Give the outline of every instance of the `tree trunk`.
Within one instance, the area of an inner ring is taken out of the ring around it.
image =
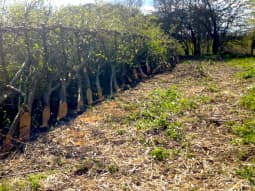
[[[136,68],[133,68],[132,72],[133,72],[134,79],[137,80],[139,79]]]
[[[253,39],[251,45],[251,55],[252,57],[254,52],[255,46],[255,39]]]
[[[78,84],[78,95],[77,108],[77,112],[79,112],[83,111],[84,107],[84,99],[82,89],[82,81],[80,76],[79,75]]]
[[[42,115],[42,123],[41,127],[43,128],[48,127],[48,123],[50,119],[51,114],[50,103],[50,99],[52,92],[56,90],[59,86],[59,85],[54,86],[56,87],[52,87],[52,81],[50,78],[50,81],[49,81],[44,94],[43,99],[44,103],[44,107]]]
[[[23,111],[20,116],[20,124],[19,139],[21,142],[25,142],[29,141],[30,137],[31,125],[31,121],[32,117],[31,116],[32,108],[34,100],[36,88],[37,88],[38,76],[39,75],[38,73],[31,77],[31,81],[28,81],[28,88],[26,92],[27,92],[24,101]]]
[[[185,55],[185,56],[189,56],[189,46],[187,41],[183,42],[183,47]]]
[[[8,152],[11,151],[12,147],[13,149],[13,136],[17,128],[19,121],[21,112],[19,111],[16,115],[13,121],[12,122],[12,123],[6,136],[3,143],[3,150],[4,152]]]
[[[138,69],[139,71],[140,77],[143,79],[148,77],[143,71],[141,66],[140,65]]]
[[[117,92],[121,91],[120,90],[119,86],[117,82],[116,75],[116,70],[114,65],[112,63],[111,66],[111,71],[110,86],[110,94],[112,97],[114,90]]]
[[[100,63],[98,63],[97,71],[96,76],[96,82],[97,92],[98,100],[100,101],[104,100],[103,91],[101,87],[100,80]]]
[[[213,46],[212,44],[213,53],[214,55],[218,54],[220,46],[220,40],[218,34],[215,33],[212,37],[213,37]]]
[[[148,58],[146,58],[146,72],[149,76],[151,73],[151,68],[149,64]]]
[[[3,69],[2,71],[2,75],[6,83],[10,82],[9,81],[9,78],[7,69],[5,55],[3,45],[3,35],[1,31],[0,34],[0,56],[2,68]]]
[[[93,103],[93,93],[91,87],[91,85],[87,69],[85,66],[84,71],[85,82],[86,88],[86,95],[87,103],[88,105],[92,105]]]
[[[20,117],[19,134],[19,140],[23,142],[29,141],[30,137],[31,121],[31,111],[29,107],[28,109],[21,113]]]
[[[66,90],[67,86],[66,84],[66,80],[62,79],[61,82],[60,98],[59,105],[58,114],[57,119],[60,120],[66,117],[68,111],[67,96]]]
[[[44,128],[44,127],[48,127],[48,122],[50,118],[50,99],[51,91],[50,93],[51,89],[51,84],[50,82],[46,89],[43,97],[44,103],[44,107],[42,115],[42,123],[41,127]]]

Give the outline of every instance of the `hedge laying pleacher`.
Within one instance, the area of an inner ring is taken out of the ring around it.
[[[0,27],[0,53],[1,65],[0,90],[2,94],[0,98],[0,119],[1,127],[0,131],[1,135],[2,150],[6,152],[10,151],[17,142],[23,143],[29,140],[31,136],[31,129],[46,128],[52,123],[85,110],[88,106],[103,100],[124,89],[130,88],[132,84],[151,75],[165,70],[172,67],[178,60],[176,55],[168,55],[168,58],[162,59],[161,54],[152,53],[151,39],[147,36],[131,33],[122,33],[114,31],[104,30],[90,30],[61,26],[63,25],[47,26],[43,25],[40,27],[24,26],[8,27]]]

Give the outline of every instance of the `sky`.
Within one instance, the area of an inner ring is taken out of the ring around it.
[[[54,4],[58,6],[72,4],[72,5],[76,5],[89,3],[93,3],[96,1],[94,0],[53,0]],[[141,8],[142,11],[144,12],[153,11],[154,9],[153,4],[153,0],[143,0],[143,2],[144,2],[142,7]],[[102,1],[109,2],[118,2],[118,0],[104,0]]]

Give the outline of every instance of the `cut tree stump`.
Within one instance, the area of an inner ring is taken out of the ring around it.
[[[133,75],[135,80],[138,80],[139,78],[137,72],[137,70],[135,69],[133,69]]]
[[[58,113],[58,115],[57,119],[59,120],[64,118],[65,117],[66,117],[68,110],[68,106],[66,102],[64,102],[60,101]]]
[[[13,149],[12,139],[12,135],[11,134],[7,134],[5,140],[4,138],[3,147],[3,152],[7,152],[11,151],[12,147]]]
[[[84,103],[81,95],[79,94],[78,98],[77,111],[77,112],[81,112],[83,109]]]
[[[19,140],[24,142],[29,141],[30,137],[31,121],[31,113],[29,112],[25,112],[23,113],[22,113],[20,117],[19,134]]]
[[[87,102],[88,105],[92,105],[93,103],[93,98],[92,91],[89,87],[86,92]]]
[[[98,90],[98,94],[97,92],[98,96],[98,99],[99,101],[103,101],[104,99],[103,93],[102,90]]]
[[[50,119],[50,106],[45,106],[43,110],[42,119],[42,123],[41,127],[43,128],[44,127],[48,127],[48,123]]]

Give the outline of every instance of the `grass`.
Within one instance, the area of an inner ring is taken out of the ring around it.
[[[255,167],[253,166],[243,166],[237,170],[236,173],[238,175],[243,178],[248,180],[252,185],[255,185]]]
[[[251,111],[255,112],[255,87],[251,87],[250,89],[249,87],[248,93],[242,97],[240,102],[242,106],[246,108],[247,109],[251,110]]]
[[[157,161],[163,161],[169,158],[175,158],[177,151],[174,149],[170,149],[170,150],[166,148],[170,141],[176,141],[181,142],[185,138],[184,134],[184,130],[182,128],[182,117],[186,111],[196,108],[197,106],[196,102],[185,98],[178,90],[175,86],[172,86],[167,89],[155,89],[146,97],[144,102],[137,106],[133,106],[130,108],[138,108],[140,109],[129,113],[128,121],[141,132],[145,132],[145,135],[150,134],[154,137],[149,141],[144,137],[138,141],[142,144],[150,147],[154,147],[150,153],[151,156]]]
[[[238,58],[230,59],[227,61],[228,65],[232,66],[236,66],[243,69],[248,68],[254,66],[255,58],[253,57],[249,57],[245,58]]]
[[[150,154],[153,158],[154,159],[158,161],[164,161],[168,159],[172,159],[176,157],[179,152],[177,149],[167,149],[163,147],[155,147],[151,150]]]
[[[110,164],[108,167],[108,170],[110,173],[111,174],[117,173],[119,171],[119,167],[118,166],[114,164]]]
[[[0,186],[0,191],[11,191],[11,187],[6,183],[1,183]]]
[[[229,64],[229,65],[237,67],[243,71],[238,72],[236,75],[237,78],[244,80],[250,79],[255,77],[255,58],[251,57],[249,58],[230,59],[227,63]]]
[[[30,182],[32,190],[34,191],[38,191],[40,188],[40,181],[43,179],[47,178],[47,176],[43,174],[31,174],[33,175],[29,175],[28,178]]]
[[[1,182],[0,185],[0,191],[8,191],[19,190],[21,191],[26,190],[33,191],[37,191],[41,190],[41,182],[42,180],[47,178],[48,176],[49,175],[53,173],[52,171],[48,171],[48,172],[41,173],[31,174],[24,178],[19,178],[11,180],[13,181],[7,180],[3,180],[2,184]]]
[[[235,134],[239,137],[236,141],[237,142],[241,144],[255,144],[255,121],[250,121],[246,122],[242,125],[234,125],[232,129]]]
[[[178,92],[176,87],[172,86],[166,90],[158,89],[152,91],[147,98],[147,101],[142,105],[140,107],[140,112],[130,113],[129,117],[129,121],[134,121],[134,125],[141,130],[148,130],[152,128],[155,128],[163,130],[168,130],[170,134],[174,133],[175,135],[169,135],[176,138],[176,134],[179,130],[174,130],[175,126],[179,128],[180,124],[177,124],[172,118],[173,115],[181,115],[185,111],[196,107],[195,102],[186,99]]]
[[[170,152],[166,149],[162,147],[155,147],[150,153],[151,156],[155,159],[159,161],[163,161],[167,159],[170,155]]]
[[[125,129],[119,129],[116,131],[117,135],[121,135],[119,136],[126,134],[127,133]]]
[[[236,75],[237,78],[245,80],[250,79],[255,77],[255,68],[253,67],[249,67],[251,68],[246,68],[245,71],[240,72],[239,71]]]
[[[255,144],[255,119],[250,119],[245,121],[240,125],[233,125],[232,131],[240,138],[234,141],[243,144]],[[240,101],[240,105],[249,110],[253,112],[255,112],[255,87],[250,87],[246,95],[242,96]]]

